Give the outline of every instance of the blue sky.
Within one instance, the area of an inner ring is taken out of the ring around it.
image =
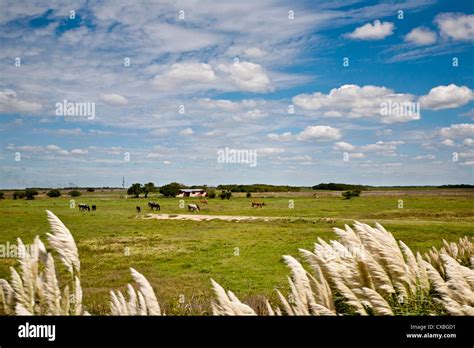
[[[159,185],[172,181],[188,184],[261,183],[299,185],[312,185],[322,182],[341,182],[377,185],[417,185],[461,183],[473,184],[474,148],[473,72],[474,8],[472,1],[443,1],[425,0],[378,2],[354,1],[181,1],[165,2],[79,1],[61,2],[0,0],[0,137],[0,188],[16,188],[34,186],[121,186],[123,175],[127,184],[152,181]],[[226,148],[241,151],[257,151],[257,165],[218,162],[218,151]],[[65,101],[95,105],[95,116],[56,114],[57,104]]]

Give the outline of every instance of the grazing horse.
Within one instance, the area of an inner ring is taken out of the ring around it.
[[[252,208],[255,207],[260,208],[264,208],[262,207],[266,204],[263,202],[252,202]]]
[[[91,205],[92,211],[96,211],[96,205],[92,205],[92,207]]]
[[[196,204],[188,204],[188,211],[192,211],[195,212],[195,211],[199,212],[200,210],[199,206]]]
[[[90,208],[88,204],[80,203],[79,205],[78,203],[79,210],[82,211],[90,211]]]
[[[160,205],[157,203],[153,201],[154,202],[149,202],[148,205],[152,211],[154,209],[157,210],[161,210]]]
[[[141,210],[140,206],[136,206],[136,212],[139,213],[141,212]]]
[[[206,200],[200,200],[200,203],[203,204],[207,205],[208,203],[208,201]]]

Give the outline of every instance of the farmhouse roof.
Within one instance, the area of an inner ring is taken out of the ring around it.
[[[180,189],[181,192],[199,192],[204,191],[204,189]]]

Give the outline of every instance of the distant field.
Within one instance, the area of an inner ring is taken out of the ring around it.
[[[146,203],[152,199],[160,203],[164,214],[182,214],[187,212],[179,207],[179,199],[150,198],[126,199],[123,190],[87,192],[75,199],[76,203],[97,204],[97,212],[83,213],[69,207],[70,197],[50,198],[41,195],[32,201],[6,199],[0,201],[0,243],[14,243],[17,236],[29,244],[36,234],[46,241],[45,233],[49,231],[44,209],[50,209],[66,224],[74,236],[78,245],[82,264],[81,277],[86,308],[92,313],[106,313],[110,289],[123,289],[131,279],[128,268],[133,266],[147,277],[154,287],[168,314],[205,314],[209,312],[210,278],[214,278],[225,287],[234,291],[241,299],[258,304],[263,295],[274,299],[276,286],[286,292],[287,286],[286,277],[289,273],[280,257],[285,254],[298,256],[298,248],[311,249],[318,236],[327,240],[336,237],[331,229],[356,220],[368,223],[379,222],[415,250],[426,251],[431,245],[440,246],[443,238],[453,242],[463,235],[474,237],[474,190],[405,190],[365,191],[361,197],[345,200],[337,193],[325,191],[307,191],[296,193],[267,193],[264,198],[233,197],[229,200],[208,199],[208,206],[201,204],[201,214],[218,215],[284,217],[284,219],[251,222],[146,220],[141,218],[149,212]],[[10,278],[8,267],[16,264],[14,259],[0,259],[0,278]],[[263,209],[250,208],[252,199],[265,201],[266,205]],[[134,208],[141,205],[142,214],[137,215]],[[197,199],[184,199],[185,203],[194,202],[199,203]],[[179,303],[180,295],[184,295],[185,303]],[[403,208],[399,208],[399,199],[403,200]]]

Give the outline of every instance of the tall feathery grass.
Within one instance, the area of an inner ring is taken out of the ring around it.
[[[338,239],[327,242],[319,238],[312,251],[299,249],[306,268],[294,257],[286,255],[282,258],[290,270],[288,296],[277,290],[279,303],[273,305],[265,299],[266,315],[474,315],[474,250],[472,241],[465,237],[454,243],[443,242],[443,247],[438,250],[434,247],[425,254],[413,253],[409,247],[401,241],[397,242],[393,235],[378,224],[374,227],[356,221],[353,229],[346,225],[344,229],[335,229]],[[11,267],[11,282],[0,278],[0,314],[9,315],[89,315],[82,305],[82,291],[80,281],[80,263],[77,246],[72,235],[65,225],[50,211],[46,211],[51,228],[47,236],[52,252],[48,252],[38,235],[30,248],[26,248],[22,241],[18,238],[18,250],[22,256],[19,260],[19,271]],[[128,283],[126,296],[120,291],[111,291],[110,315],[164,315],[153,288],[143,275],[131,267],[131,274],[137,289]],[[233,292],[227,291],[211,278],[211,284],[215,294],[211,307],[214,315],[257,315],[256,310],[249,305],[241,302]],[[53,254],[57,254],[66,271],[66,276],[59,280]]]

